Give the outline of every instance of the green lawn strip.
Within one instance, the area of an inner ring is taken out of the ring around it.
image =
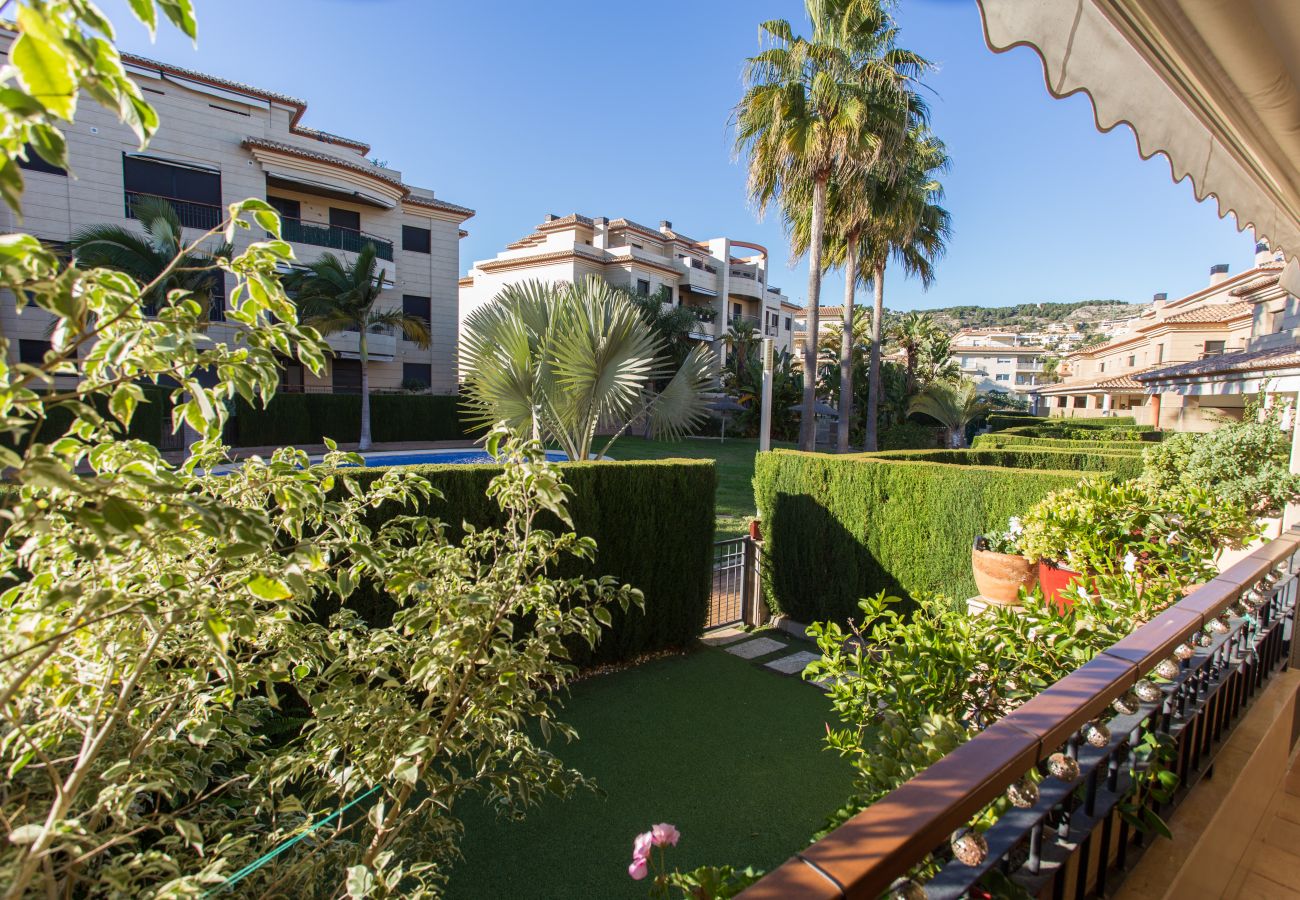
[[[797,679],[782,677],[717,649],[702,649],[688,656],[665,658],[575,684],[563,716],[581,735],[577,742],[553,747],[562,760],[596,781],[605,795],[583,793],[567,801],[549,800],[528,812],[525,822],[502,822],[480,805],[456,810],[465,822],[464,859],[452,872],[449,895],[454,898],[596,898],[645,897],[647,884],[631,881],[626,872],[635,835],[657,822],[674,823],[682,832],[681,844],[669,853],[670,865],[686,870],[706,863],[775,867],[799,849],[851,792],[851,767],[824,747],[825,723],[836,721],[824,694]]]
[[[662,441],[626,436],[616,442],[609,454],[616,459],[655,459],[675,457],[715,459],[718,478],[717,501],[717,528],[714,536],[718,540],[747,534],[747,521],[754,516],[756,508],[752,483],[754,472],[754,458],[758,451],[758,441],[754,439],[728,439],[721,442],[715,439],[690,438],[677,441]],[[773,446],[789,447],[794,445],[774,441]]]

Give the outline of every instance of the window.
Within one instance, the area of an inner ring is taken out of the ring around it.
[[[405,315],[421,319],[427,327],[431,327],[431,298],[415,295],[403,295],[403,311]]]
[[[20,339],[19,344],[19,362],[30,365],[39,366],[43,364],[45,355],[51,348],[51,341],[36,339]]]
[[[431,229],[414,226],[402,225],[402,250],[427,254],[431,253]]]
[[[1204,354],[1206,357],[1222,355],[1225,348],[1225,341],[1221,340],[1215,341],[1206,341],[1204,344]]]
[[[1105,372],[1105,361],[1100,361],[1098,368],[1098,372]]]
[[[402,388],[409,390],[426,390],[431,386],[432,372],[431,363],[403,363],[403,371]]]
[[[997,364],[1002,365],[1012,364],[1015,360],[1012,358],[997,357],[996,362]]]
[[[732,303],[732,319],[740,319],[743,315],[743,306],[739,303]]]
[[[636,294],[643,296],[648,296],[650,289],[650,281],[645,279],[638,279],[636,283]]]
[[[997,382],[1005,382],[1010,380],[1009,374],[997,374],[995,377]]]
[[[220,172],[157,160],[123,155],[123,182],[126,199],[126,214],[128,218],[136,218],[134,207],[140,196],[154,196],[168,199],[176,211],[182,225],[186,227],[207,229],[215,227],[222,220]]]
[[[1136,355],[1130,355],[1127,360],[1127,366],[1131,368],[1136,366]]]
[[[304,366],[299,362],[293,360],[285,359],[281,361],[281,368],[279,382],[279,391],[294,393],[302,393],[304,389],[304,379],[305,373]]]
[[[223,271],[213,271],[211,278],[208,312],[209,316],[209,321],[218,322],[226,320],[225,311],[226,305],[225,276]]]
[[[361,217],[358,211],[330,207],[329,212],[329,226],[343,228],[359,232],[361,228]]]
[[[1164,344],[1158,344],[1156,350],[1157,348],[1157,357],[1156,362],[1161,364],[1164,360]]]
[[[67,171],[63,168],[49,163],[39,156],[31,144],[27,144],[24,148],[26,159],[16,159],[19,167],[26,170],[62,176],[67,176]]]
[[[1075,408],[1086,408],[1086,402],[1087,398],[1083,396],[1078,396],[1073,398],[1073,404]]]
[[[792,328],[792,321],[791,317],[787,316],[784,320],[784,329],[789,332]]]
[[[336,359],[332,363],[332,384],[333,392],[337,394],[361,394],[361,368],[359,360]]]
[[[301,220],[301,202],[298,200],[274,196],[269,196],[266,201],[278,212],[282,219],[291,220]]]

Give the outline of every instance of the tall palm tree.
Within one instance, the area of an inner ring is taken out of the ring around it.
[[[76,264],[86,268],[107,268],[127,274],[146,289],[142,296],[145,313],[153,315],[174,290],[186,292],[204,308],[206,314],[211,315],[211,302],[222,275],[217,266],[219,258],[230,258],[233,252],[230,243],[219,242],[208,251],[185,251],[183,228],[174,207],[162,198],[144,197],[136,201],[133,209],[145,233],[116,225],[105,224],[83,227],[74,234],[70,243]]]
[[[897,84],[897,68],[879,53],[879,36],[888,29],[889,19],[878,0],[805,0],[814,31],[809,39],[796,35],[788,20],[771,20],[759,26],[770,45],[746,61],[746,91],[734,113],[737,152],[748,155],[749,196],[761,213],[772,201],[785,201],[787,192],[805,186],[809,196],[809,233],[808,334],[818,335],[822,260],[828,186],[833,176],[847,177],[871,163],[907,125],[898,109],[906,104],[884,102]],[[801,446],[807,451],[815,448],[816,338],[804,345],[805,369]]]
[[[627,296],[598,277],[590,276],[579,284],[528,281],[506,287],[492,302],[477,309],[466,319],[461,348],[468,402],[480,424],[506,423],[539,439],[556,443],[574,460],[588,460],[600,425],[624,423],[600,452],[602,456],[635,419],[648,415],[654,436],[676,438],[704,420],[709,406],[702,393],[716,383],[716,356],[704,346],[694,346],[680,366],[675,366],[665,341],[655,333]]]
[[[383,292],[386,272],[378,269],[374,244],[365,244],[351,264],[330,253],[324,253],[304,269],[285,278],[285,288],[295,296],[303,321],[325,335],[348,331],[357,331],[361,381],[361,415],[359,449],[368,450],[372,445],[369,388],[368,334],[399,329],[405,338],[426,349],[431,343],[429,324],[422,318],[406,314],[401,308],[379,309],[376,305]]]
[[[966,379],[959,382],[939,381],[931,382],[923,391],[912,399],[908,407],[908,414],[920,413],[936,420],[947,430],[949,446],[956,448],[965,447],[965,429],[971,421],[987,414],[989,407],[988,400],[978,394],[975,383]]]
[[[864,274],[869,267],[873,290],[872,348],[868,374],[869,386],[864,447],[870,453],[878,448],[877,420],[879,403],[881,327],[884,311],[884,282],[886,267],[891,258],[909,275],[919,279],[926,290],[934,280],[934,264],[943,253],[951,230],[950,215],[942,205],[943,189],[937,177],[948,168],[949,162],[944,144],[921,128],[913,128],[894,159],[897,164],[885,176],[870,179],[868,190],[872,212],[863,244],[868,263],[863,266]],[[909,369],[908,391],[914,389],[913,370]]]

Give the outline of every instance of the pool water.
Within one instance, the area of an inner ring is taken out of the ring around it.
[[[474,449],[438,450],[409,453],[365,453],[365,463],[367,467],[438,464],[490,464],[495,461],[486,451]],[[546,451],[546,460],[553,462],[568,461],[567,455],[561,451]]]

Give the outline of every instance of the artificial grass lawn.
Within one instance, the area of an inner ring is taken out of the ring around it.
[[[552,747],[563,761],[596,781],[604,796],[584,791],[567,801],[548,799],[518,823],[500,821],[481,805],[456,810],[464,822],[463,859],[451,873],[449,896],[456,898],[599,898],[646,897],[648,882],[632,882],[627,873],[634,835],[661,821],[675,824],[683,834],[679,846],[669,850],[668,865],[685,871],[707,863],[773,868],[799,850],[851,793],[851,767],[823,746],[825,723],[835,721],[826,697],[814,687],[711,648],[582,681],[573,687],[562,718],[577,728],[580,740]]]
[[[715,540],[747,534],[747,523],[756,513],[753,485],[754,461],[758,448],[758,439],[727,438],[724,442],[707,438],[689,438],[677,441],[660,441],[628,436],[619,437],[609,452],[613,459],[656,459],[676,457],[715,459],[718,478]],[[773,442],[774,447],[794,447],[791,443]]]

